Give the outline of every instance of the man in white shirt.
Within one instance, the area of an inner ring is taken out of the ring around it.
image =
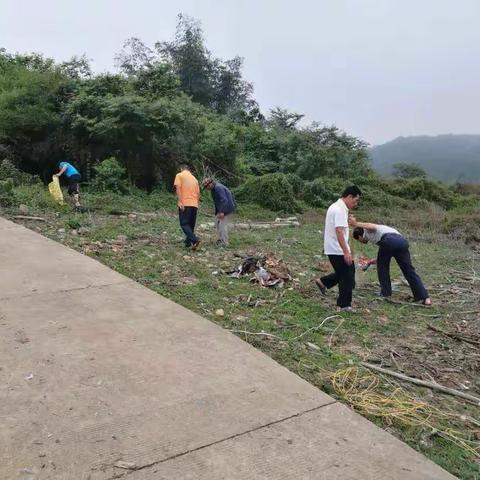
[[[328,257],[335,272],[314,281],[324,295],[327,289],[331,288],[338,284],[339,290],[339,295],[337,299],[337,311],[352,311],[352,293],[355,286],[355,267],[353,261],[349,244],[349,224],[348,222],[349,210],[357,207],[361,193],[361,190],[356,186],[348,186],[343,193],[342,197],[330,206],[327,211],[325,223],[324,238],[324,252]]]
[[[390,297],[392,294],[392,289],[390,277],[390,262],[392,257],[395,259],[410,287],[415,301],[420,302],[429,307],[432,303],[427,290],[412,264],[409,248],[409,244],[406,238],[395,229],[389,226],[358,222],[355,217],[351,216],[349,220],[350,225],[354,228],[353,237],[361,243],[365,243],[369,242],[378,245],[379,248],[376,260],[370,260],[369,264],[377,264],[377,273],[381,289],[380,294],[384,297]]]

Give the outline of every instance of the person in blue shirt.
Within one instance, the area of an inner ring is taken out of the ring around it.
[[[203,180],[202,184],[204,188],[210,191],[215,205],[216,226],[218,238],[217,245],[222,246],[228,246],[229,244],[228,230],[232,215],[235,210],[236,206],[232,193],[227,187],[211,178],[209,176]]]
[[[65,175],[68,182],[68,192],[72,199],[73,203],[76,208],[80,208],[79,193],[79,182],[81,181],[81,177],[79,172],[73,165],[66,161],[62,161],[58,163],[59,172],[53,175],[59,177]]]

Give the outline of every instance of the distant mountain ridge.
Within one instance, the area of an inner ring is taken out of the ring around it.
[[[375,146],[369,149],[369,153],[374,169],[380,173],[387,175],[392,173],[392,165],[396,163],[415,163],[424,169],[428,175],[436,179],[451,183],[459,181],[465,183],[480,183],[480,135],[464,135],[448,134],[435,136],[418,136],[400,137],[381,145]]]

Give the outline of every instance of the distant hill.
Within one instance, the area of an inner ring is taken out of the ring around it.
[[[480,183],[480,135],[451,135],[398,137],[392,141],[371,148],[369,152],[373,167],[381,174],[392,174],[392,164],[399,163],[416,163],[426,171],[431,177],[451,183],[458,181],[465,183]]]

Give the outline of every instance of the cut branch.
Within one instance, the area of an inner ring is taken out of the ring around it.
[[[462,398],[467,400],[473,403],[478,406],[480,406],[480,398],[474,396],[460,391],[443,386],[439,384],[414,378],[386,369],[365,362],[361,362],[361,365],[371,370],[373,370],[383,374],[392,376],[401,380],[405,381],[421,386],[440,391],[444,393]]]

